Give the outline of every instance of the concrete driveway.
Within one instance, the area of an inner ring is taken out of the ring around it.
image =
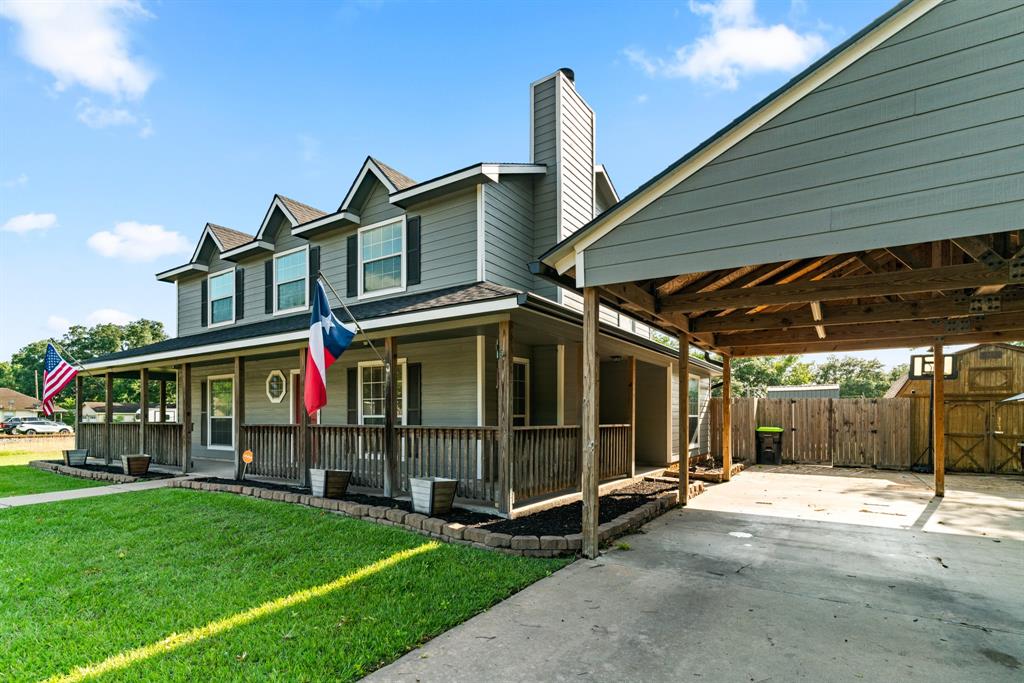
[[[930,497],[927,478],[912,474],[799,467],[748,470],[728,484],[712,487],[685,510],[672,511],[625,540],[630,549],[612,549],[595,562],[581,560],[436,639],[368,678],[373,681],[936,681],[1021,681],[1024,673],[1024,483],[1020,479],[948,475],[947,497],[941,504]]]

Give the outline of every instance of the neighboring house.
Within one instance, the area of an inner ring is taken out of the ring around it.
[[[1021,472],[1018,443],[1024,440],[1024,412],[1019,404],[1003,402],[1024,390],[1024,347],[1009,344],[995,343],[976,345],[951,354],[954,358],[955,377],[946,379],[944,384],[946,443],[946,467],[952,471],[997,472]],[[885,394],[886,398],[911,398],[911,419],[918,425],[929,425],[931,406],[931,382],[924,379],[910,379],[906,374],[895,381]],[[915,456],[928,451],[927,429],[917,429],[926,437],[911,445]]]
[[[140,408],[138,403],[112,403],[113,422],[131,422],[135,423],[139,422]],[[104,401],[85,401],[82,408],[82,420],[89,423],[98,422],[105,422],[106,407]],[[160,408],[152,406],[148,408],[149,420],[155,422],[160,422]],[[172,422],[176,421],[176,410],[173,404],[166,407],[166,421]]]
[[[7,417],[39,417],[42,413],[42,406],[40,401],[33,397],[21,393],[13,389],[0,387],[0,416]]]
[[[307,437],[295,430],[301,419],[301,363],[308,331],[311,292],[318,271],[332,284],[330,300],[341,319],[349,319],[339,295],[382,353],[394,353],[403,471],[453,475],[465,482],[459,493],[509,508],[494,488],[499,479],[509,499],[533,498],[578,486],[582,303],[579,296],[529,272],[529,262],[615,203],[618,198],[607,172],[595,159],[595,116],[577,91],[571,70],[561,69],[530,86],[530,157],[526,162],[474,164],[419,182],[368,156],[335,210],[323,211],[277,194],[253,234],[207,223],[188,262],[156,276],[176,286],[177,338],[87,361],[88,371],[163,380],[190,377],[177,389],[190,430],[186,445],[193,457],[237,460],[241,446],[257,453],[249,473],[303,479],[305,455],[356,469],[357,481],[377,486],[381,483],[379,432],[368,428],[385,422],[384,366],[362,335],[328,373],[328,404]],[[651,328],[613,309],[600,308],[601,421],[617,439],[601,469],[605,478],[631,474],[637,466],[662,467],[677,459],[678,393],[675,377],[677,351],[653,340]],[[719,374],[718,366],[696,358],[689,363],[699,397],[710,395],[710,378]],[[177,464],[177,452],[155,455]]]
[[[840,398],[840,385],[836,384],[813,384],[811,385],[770,386],[766,388],[766,398],[795,399],[824,398]]]

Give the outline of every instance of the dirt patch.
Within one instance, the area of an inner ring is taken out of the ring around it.
[[[514,520],[455,508],[450,513],[437,516],[447,521],[511,535],[562,536],[581,532],[582,501],[555,507]],[[606,523],[651,501],[668,491],[674,491],[676,486],[668,483],[641,481],[600,496],[599,523]],[[348,493],[341,499],[354,503],[400,509],[409,512],[413,511],[411,501],[364,494]],[[239,485],[309,495],[311,489],[291,485],[249,480],[242,481],[224,478],[204,478],[200,481],[228,485]]]
[[[86,464],[84,465],[75,465],[74,469],[92,472],[99,472],[118,475],[125,475],[123,467],[119,464],[103,465],[105,464]],[[143,475],[131,475],[137,479],[146,480],[154,480],[170,478],[177,475],[153,471],[151,470]],[[42,462],[58,465],[64,465],[63,460],[43,460]]]

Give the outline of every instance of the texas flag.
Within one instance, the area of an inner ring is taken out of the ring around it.
[[[309,334],[304,393],[304,400],[307,413],[311,415],[327,404],[327,370],[349,346],[356,333],[355,327],[341,322],[332,312],[323,285],[317,280],[313,302]]]

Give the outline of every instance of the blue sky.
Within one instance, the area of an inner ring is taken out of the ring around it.
[[[0,7],[0,276],[0,360],[31,340],[62,333],[69,323],[119,322],[141,316],[161,320],[174,333],[175,288],[153,279],[156,272],[185,261],[207,220],[254,233],[276,191],[329,211],[337,207],[366,154],[372,154],[416,179],[425,179],[477,161],[526,161],[528,156],[528,83],[562,66],[575,69],[578,88],[598,114],[598,160],[606,165],[621,195],[626,194],[791,77],[799,69],[888,9],[892,0],[760,2],[532,3],[321,2],[289,3],[114,2],[5,4]],[[902,362],[907,352],[877,353],[887,363]]]

